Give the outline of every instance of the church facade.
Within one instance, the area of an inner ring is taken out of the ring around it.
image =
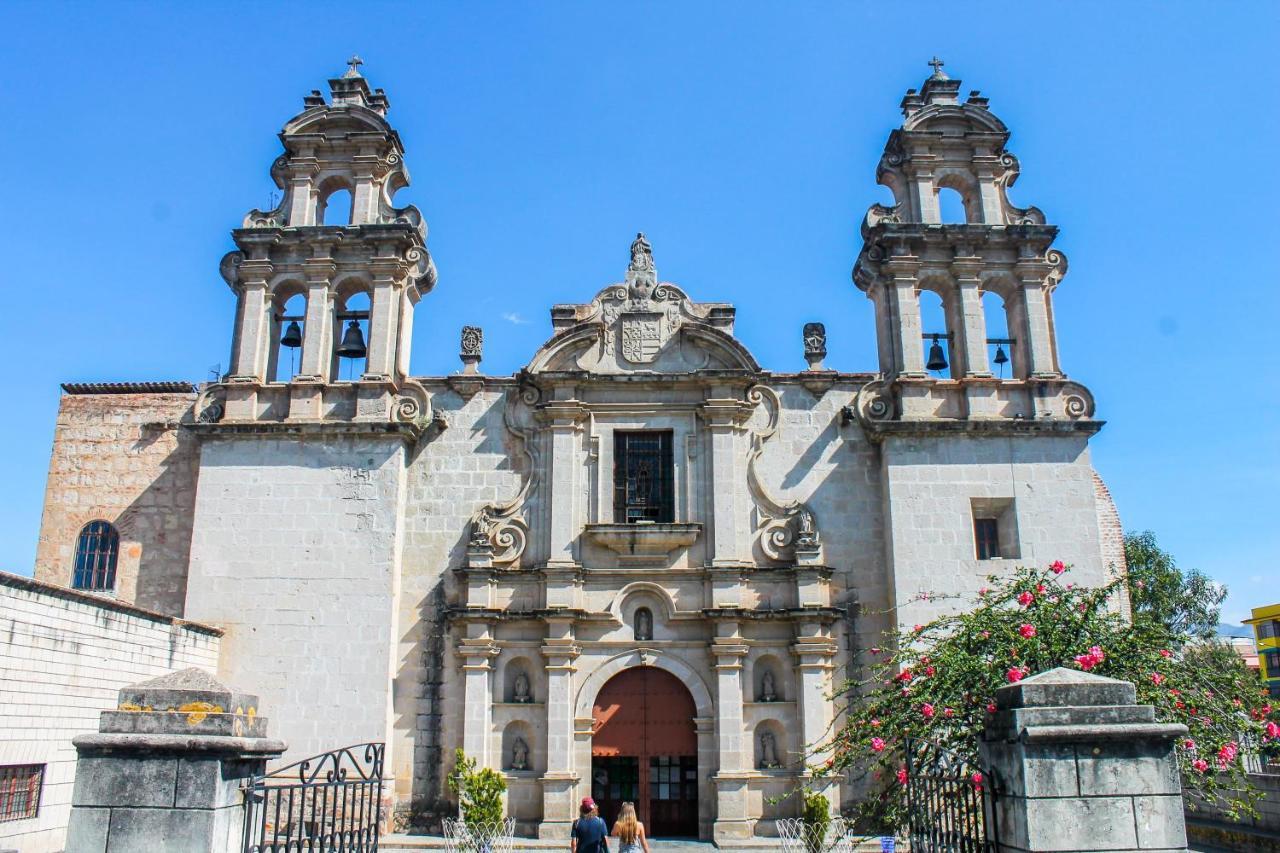
[[[907,97],[874,176],[897,200],[867,212],[852,280],[874,303],[880,364],[873,373],[826,370],[822,324],[796,330],[810,369],[790,374],[764,369],[734,334],[735,309],[696,285],[659,278],[660,251],[641,234],[619,246],[619,281],[583,283],[583,302],[551,306],[551,335],[515,376],[484,375],[481,328],[462,329],[459,373],[428,378],[408,374],[413,310],[437,285],[422,212],[392,201],[409,182],[401,140],[388,121],[389,100],[352,67],[285,125],[271,174],[283,193],[279,207],[246,215],[220,270],[237,304],[229,373],[197,388],[180,383],[66,385],[57,427],[35,573],[40,580],[86,589],[224,629],[218,677],[258,696],[293,759],[356,741],[385,741],[398,807],[429,809],[448,795],[443,783],[457,748],[508,777],[508,809],[526,832],[564,838],[581,796],[596,796],[607,816],[624,800],[636,801],[653,834],[740,840],[774,833],[773,821],[796,807],[773,799],[807,779],[838,713],[832,694],[892,626],[927,620],[978,588],[986,575],[1021,563],[1072,562],[1081,582],[1102,583],[1124,568],[1121,533],[1110,498],[1090,463],[1088,440],[1100,427],[1089,392],[1059,367],[1051,298],[1067,267],[1042,212],[1008,201],[1020,165],[1005,146],[1010,133],[981,98],[938,70]],[[965,222],[943,224],[938,193],[958,193]],[[922,327],[920,299],[940,299],[946,328]],[[995,299],[1008,329],[1003,338],[988,332],[983,301]],[[349,225],[325,225],[325,207],[349,198]],[[854,792],[830,781],[824,790],[836,808]]]

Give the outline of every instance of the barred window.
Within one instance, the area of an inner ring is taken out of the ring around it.
[[[0,766],[0,823],[33,818],[38,815],[44,769],[45,765],[14,765],[12,766]]]
[[[119,546],[119,536],[115,527],[106,521],[98,520],[88,523],[81,531],[77,541],[72,588],[95,591],[110,591],[114,589],[115,576]]]
[[[634,523],[643,522],[672,523],[674,519],[674,466],[672,450],[672,433],[668,431],[616,431],[615,436],[614,483],[615,488],[614,519],[616,523]]]

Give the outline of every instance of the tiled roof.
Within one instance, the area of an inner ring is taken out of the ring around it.
[[[168,381],[166,382],[129,382],[107,383],[64,383],[60,386],[65,393],[76,395],[103,394],[186,393],[194,393],[196,389],[190,382],[180,381]]]

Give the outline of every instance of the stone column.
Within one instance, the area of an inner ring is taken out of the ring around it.
[[[885,265],[886,271],[893,276],[886,286],[886,295],[891,313],[895,319],[892,330],[894,336],[893,349],[900,360],[896,366],[897,372],[904,377],[925,377],[922,343],[922,327],[917,287],[918,259],[908,254],[894,254]],[[894,249],[903,252],[907,249]]]
[[[956,326],[960,336],[956,349],[962,353],[964,360],[960,370],[954,371],[953,375],[989,377],[991,373],[988,360],[987,333],[978,272],[982,264],[981,258],[967,256],[953,261],[952,268],[958,286],[960,323]]]
[[[459,657],[463,660],[464,688],[463,729],[462,748],[467,757],[475,759],[479,768],[491,767],[497,769],[496,762],[491,762],[490,745],[493,730],[492,717],[493,700],[492,661],[501,651],[492,636],[492,627],[488,622],[476,621],[466,625],[467,636],[460,643],[457,649]]]
[[[1025,328],[1021,331],[1026,341],[1025,350],[1029,357],[1028,374],[1035,376],[1055,376],[1059,374],[1054,346],[1049,297],[1050,289],[1045,280],[1046,266],[1044,262],[1036,259],[1021,259],[1016,266],[1021,287],[1023,320]]]
[[[230,374],[232,380],[255,380],[260,382],[265,380],[264,356],[266,352],[263,339],[269,335],[269,321],[265,278],[244,278],[238,302],[239,309],[237,343]],[[253,263],[247,261],[241,267],[241,277],[247,276],[243,266]]]
[[[393,279],[386,275],[378,275],[374,278],[370,304],[368,352],[365,372],[361,379],[368,381],[377,380],[388,381],[395,371],[396,345],[398,341],[397,323],[400,304],[399,296]]]
[[[541,780],[543,791],[543,819],[539,826],[539,837],[567,839],[571,822],[575,815],[575,794],[580,775],[574,765],[575,747],[575,707],[573,685],[574,663],[580,651],[574,640],[572,618],[548,617],[548,638],[541,650],[546,662],[545,666],[547,677],[546,720],[547,769]]]
[[[742,402],[730,388],[713,387],[701,410],[710,435],[710,452],[711,484],[721,486],[710,488],[711,511],[712,567],[743,567],[746,550],[739,529],[739,520],[743,513],[740,502],[745,496],[727,485],[740,482],[737,473],[740,459],[745,456],[745,448],[738,439],[739,424],[743,415]],[[737,581],[737,572],[733,572],[728,584],[715,583],[713,606],[733,607],[741,605]]]
[[[161,849],[192,853],[240,853],[243,841],[243,783],[264,772],[266,763],[284,753],[285,743],[265,737],[267,719],[257,714],[258,697],[227,688],[201,669],[188,669],[120,689],[118,709],[102,712],[99,733],[77,736],[73,741],[78,757],[66,847],[67,853],[131,853]]]
[[[1136,690],[1133,684],[1060,667],[997,690],[997,713],[990,719],[980,743],[982,762],[995,776],[1000,790],[995,805],[1000,841],[998,851],[1030,851],[1186,851],[1186,837],[1180,778],[1174,743],[1188,731],[1183,725],[1155,723],[1153,706],[1135,705]]]
[[[754,823],[748,817],[748,781],[753,776],[755,751],[752,739],[744,730],[743,660],[749,649],[742,641],[737,622],[722,622],[717,625],[717,634],[710,648],[717,674],[717,702],[716,735],[719,748],[719,768],[715,778],[717,797],[716,819],[713,828],[713,838],[717,842],[751,838]]]
[[[551,437],[551,450],[549,486],[549,551],[547,559],[548,567],[577,567],[574,547],[581,528],[578,509],[581,503],[578,493],[579,475],[582,465],[579,456],[577,436],[580,421],[586,412],[573,397],[575,389],[571,386],[554,388],[555,398],[544,406],[544,414],[548,420]],[[548,606],[573,606],[573,602],[556,599],[553,603],[552,590],[548,589]]]

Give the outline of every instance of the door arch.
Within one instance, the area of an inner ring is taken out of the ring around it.
[[[695,721],[697,707],[691,693],[681,680],[666,670],[653,667],[637,667],[621,671],[606,682],[597,695],[592,711],[593,724],[591,788],[602,815],[611,828],[623,801],[634,801],[641,820],[653,837],[696,837],[698,833],[698,739]]]

